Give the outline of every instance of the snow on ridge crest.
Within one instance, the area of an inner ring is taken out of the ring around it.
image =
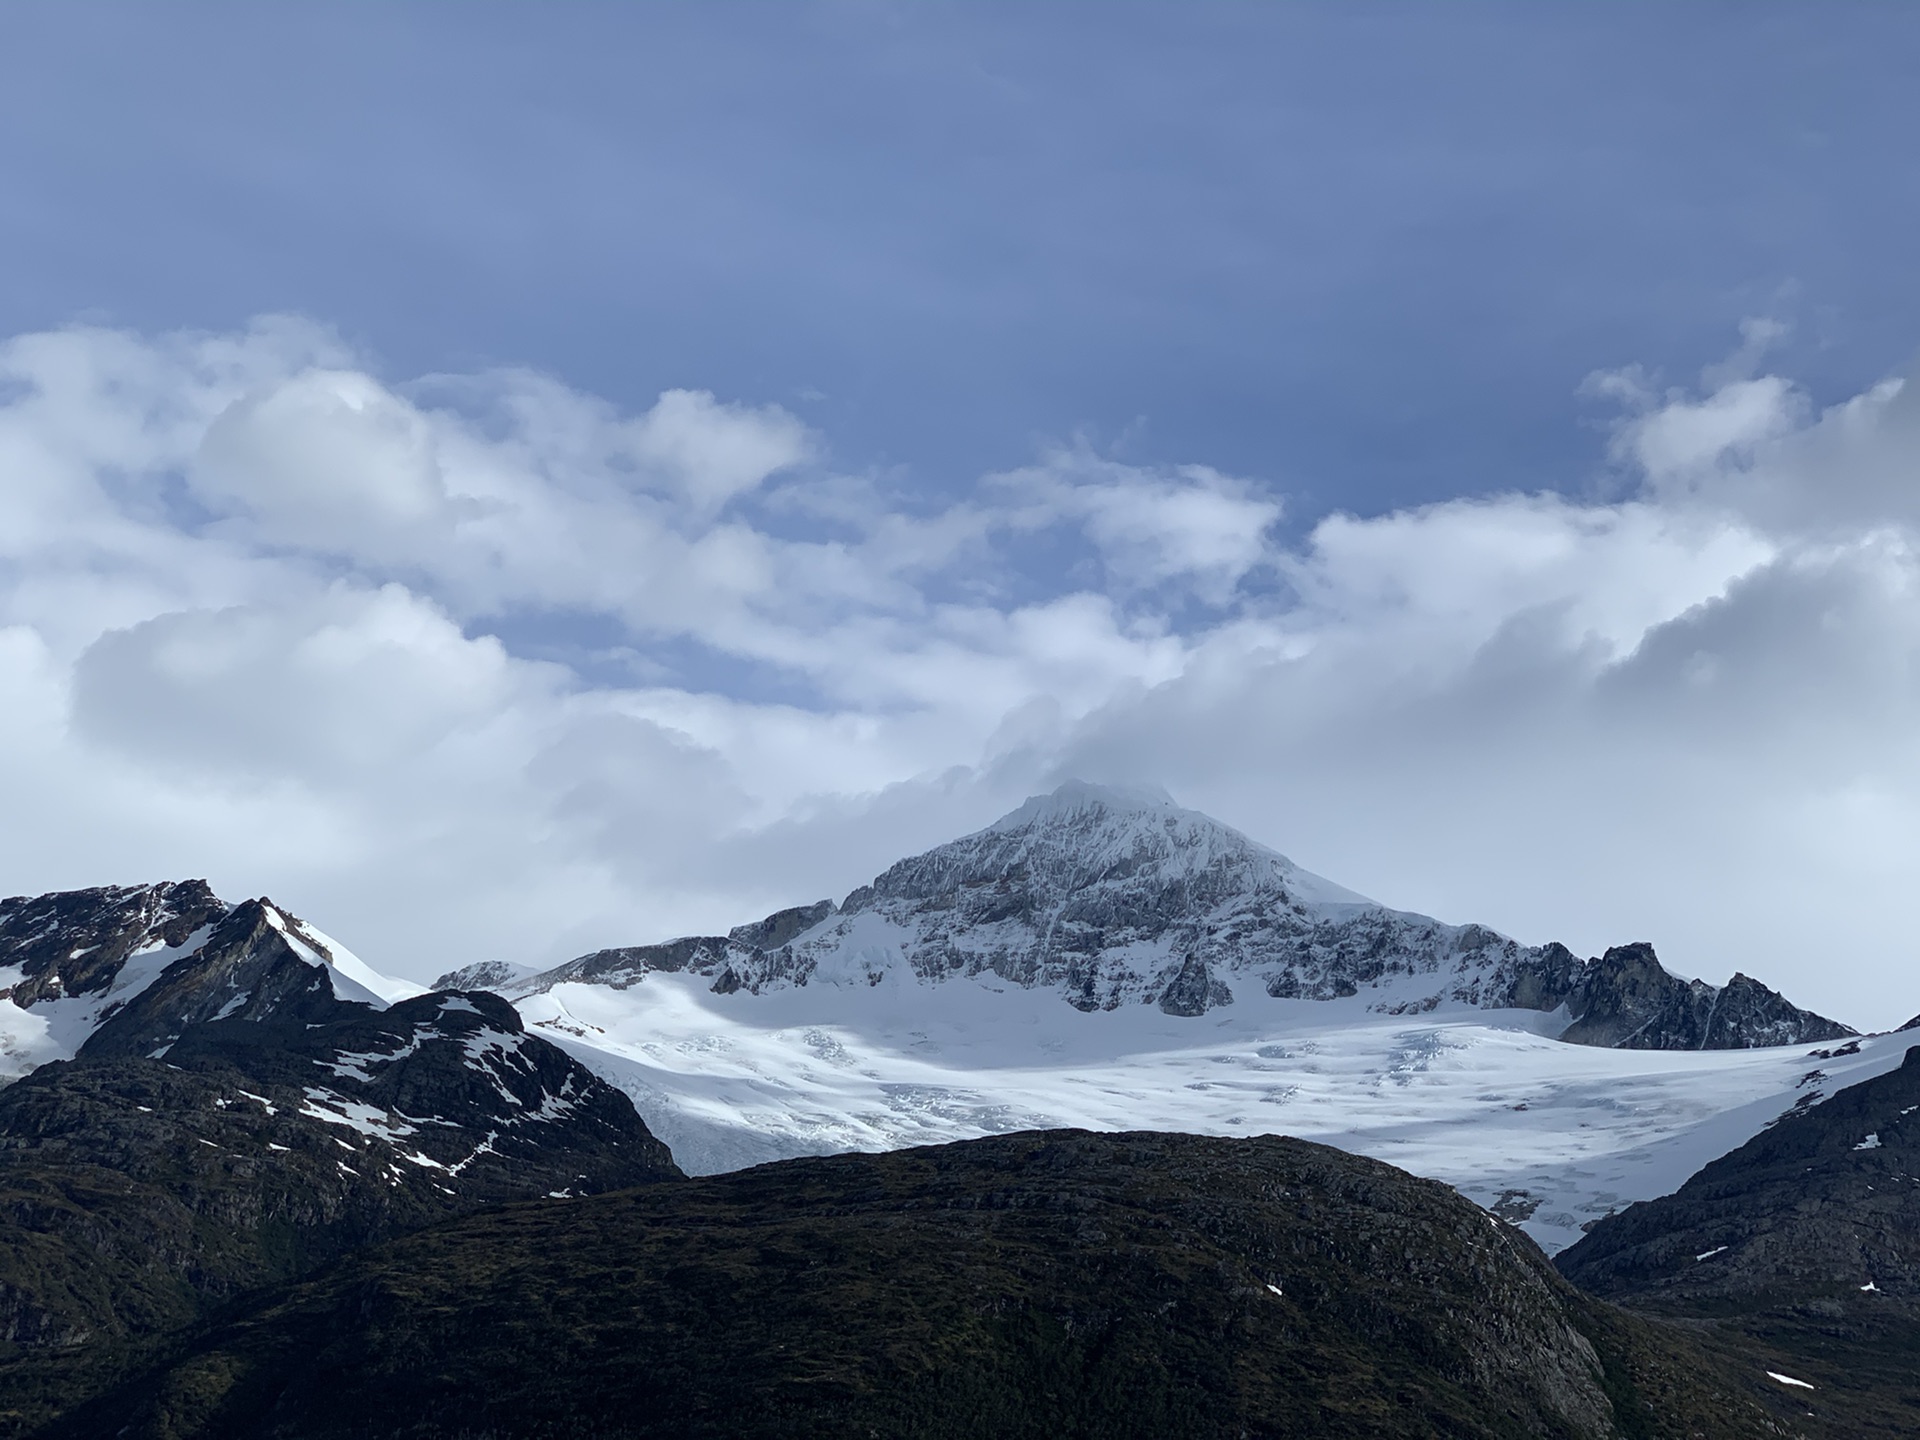
[[[898,863],[847,899],[845,910],[858,910],[876,897],[930,897],[957,886],[975,886],[1017,876],[1029,884],[1039,909],[1052,908],[1095,890],[1136,891],[1157,885],[1183,886],[1190,902],[1231,894],[1260,894],[1299,914],[1330,907],[1383,909],[1370,899],[1304,871],[1287,858],[1206,815],[1177,806],[1164,792],[1125,790],[1074,781],[1028,801],[987,828]]]
[[[530,995],[573,980],[629,986],[655,970],[709,975],[718,994],[812,984],[875,985],[890,977],[926,984],[985,974],[1025,988],[1053,990],[1082,1011],[1155,1001],[1170,1014],[1192,1015],[1233,1001],[1235,988],[1252,984],[1278,997],[1331,998],[1410,976],[1434,976],[1422,994],[1398,997],[1395,1013],[1431,1010],[1445,1000],[1492,1004],[1477,982],[1504,964],[1511,971],[1531,953],[1490,931],[1395,912],[1311,874],[1231,828],[1153,792],[1071,783],[1025,804],[985,829],[899,862],[835,907],[828,902],[779,914],[721,937],[701,937],[595,953],[507,987],[507,994]]]
[[[1179,809],[1171,795],[1160,786],[1130,786],[1097,784],[1076,779],[1066,781],[1050,792],[1030,797],[1018,807],[989,826],[989,831],[1019,828],[1047,816],[1080,814],[1088,810],[1129,811],[1148,813]]]
[[[1272,879],[1294,899],[1313,909],[1357,906],[1381,909],[1378,902],[1305,870],[1285,856],[1205,814],[1180,807],[1163,788],[1098,785],[1072,779],[1045,795],[1034,796],[981,832],[929,853],[937,854],[993,834],[1022,833],[1062,836],[1090,867],[1114,863],[1124,850],[1160,852],[1162,865],[1174,864],[1190,873],[1212,866],[1238,866],[1247,871],[1248,884]]]
[[[966,978],[1054,993],[1084,1012],[1147,1002],[1174,1016],[1194,1017],[1262,990],[1272,998],[1329,1000],[1367,994],[1366,1009],[1390,1015],[1427,1014],[1444,1006],[1538,1011],[1561,1037],[1584,1044],[1666,1049],[1739,1048],[1843,1037],[1852,1030],[1804,1011],[1744,975],[1720,988],[1672,976],[1645,943],[1620,946],[1584,962],[1558,943],[1527,947],[1486,927],[1394,911],[1320,878],[1220,822],[1178,806],[1164,793],[1074,783],[1030,800],[985,829],[898,862],[836,907],[829,901],[790,909],[721,935],[600,951],[496,988],[521,1000],[574,981],[625,989],[660,971],[707,977],[716,995],[805,987],[935,986]]]
[[[297,958],[325,973],[337,999],[370,1005],[383,1010],[397,1001],[427,993],[426,987],[378,972],[339,942],[264,897],[259,902],[267,923],[282,935]]]

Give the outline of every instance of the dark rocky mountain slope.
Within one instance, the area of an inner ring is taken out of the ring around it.
[[[1815,1386],[1808,1405],[1846,1418],[1855,1434],[1920,1435],[1920,1046],[1901,1067],[1790,1112],[1743,1146],[1705,1166],[1674,1194],[1630,1207],[1596,1225],[1585,1238],[1556,1257],[1562,1272],[1595,1293],[1655,1314],[1692,1319],[1773,1356],[1773,1367]],[[1815,1074],[1824,1051],[1809,1055]]]
[[[314,934],[264,900],[226,907],[192,883],[47,897],[9,908],[13,961],[68,1022],[91,1029],[72,1059],[48,1062],[0,1092],[0,1434],[16,1433],[122,1366],[139,1342],[189,1324],[242,1292],[309,1273],[355,1249],[485,1205],[537,1196],[604,1192],[680,1174],[623,1095],[523,1025],[514,1008],[493,993],[431,993],[387,1005],[364,994],[328,963]]]
[[[1682,1334],[1620,1313],[1566,1285],[1527,1238],[1435,1183],[1304,1141],[1050,1131],[884,1154],[800,1160],[617,1195],[506,1207],[432,1228],[237,1309],[113,1392],[67,1417],[49,1435],[292,1440],[356,1437],[729,1437],[1195,1437],[1748,1437],[1799,1434],[1797,1411],[1750,1368],[1707,1357]]]

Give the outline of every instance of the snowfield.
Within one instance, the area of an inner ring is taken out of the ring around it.
[[[1636,1200],[1661,1195],[1783,1114],[1899,1064],[1915,1035],[1864,1036],[1855,1053],[1833,1058],[1830,1046],[1713,1051],[1616,1050],[1572,1045],[1547,1037],[1560,1023],[1552,1013],[1453,1006],[1411,1019],[1380,1014],[1381,991],[1328,1001],[1279,1000],[1257,992],[1200,1018],[1172,1017],[1147,1004],[1087,1013],[985,974],[927,986],[893,969],[876,984],[815,983],[769,993],[714,995],[706,977],[655,973],[624,989],[570,983],[516,1001],[527,1023],[626,1093],[685,1170],[705,1174],[793,1156],[935,1143],[1024,1128],[1163,1129],[1225,1135],[1288,1134],[1362,1153],[1446,1183],[1519,1225],[1550,1252],[1578,1240],[1582,1225]]]
[[[24,1009],[10,1000],[0,1004],[0,1084],[8,1083],[51,1061],[71,1058],[110,1010],[144,992],[172,962],[196,951],[206,942],[211,926],[195,930],[181,945],[169,947],[157,939],[140,947],[129,957],[108,989],[104,993],[55,999]],[[0,993],[6,992],[23,977],[17,966],[0,967]]]

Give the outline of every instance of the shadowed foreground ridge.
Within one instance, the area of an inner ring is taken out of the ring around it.
[[[1738,1346],[1764,1364],[1816,1386],[1808,1407],[1833,1416],[1849,1436],[1912,1436],[1920,1430],[1920,1129],[1920,1045],[1908,1050],[1903,1065],[1791,1113],[1732,1152],[1709,1163],[1672,1194],[1634,1205],[1603,1221],[1556,1259],[1560,1270],[1591,1292],[1651,1314],[1687,1320],[1720,1343]]]
[[[1717,1371],[1678,1335],[1587,1298],[1563,1281],[1529,1240],[1438,1184],[1300,1140],[1049,1131],[885,1154],[799,1160],[639,1191],[485,1211],[352,1258],[316,1280],[267,1293],[172,1352],[171,1358],[48,1432],[69,1437],[395,1437],[1216,1436],[1749,1436],[1799,1433],[1745,1376]]]
[[[0,956],[41,1005],[85,1037],[71,1056],[46,1062],[0,1091],[0,1436],[19,1435],[123,1376],[143,1353],[260,1287],[311,1275],[350,1252],[479,1207],[538,1196],[621,1190],[681,1173],[623,1095],[523,1024],[513,1007],[492,993],[429,993],[387,1005],[334,966],[316,934],[264,899],[227,908],[197,881],[178,885],[89,890],[0,905]]]

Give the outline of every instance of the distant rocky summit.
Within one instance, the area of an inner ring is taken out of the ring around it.
[[[474,990],[478,989],[499,990],[538,973],[538,967],[495,960],[475,962],[443,974],[434,981],[431,988],[435,990]]]
[[[1559,1037],[1574,1043],[1647,1049],[1725,1049],[1818,1042],[1852,1036],[1852,1029],[1794,1006],[1745,974],[1721,988],[1672,976],[1645,943],[1616,947],[1597,959],[1579,960],[1561,944],[1527,947],[1479,925],[1456,926],[1386,907],[1320,878],[1209,817],[1178,808],[1163,796],[1072,783],[1027,803],[983,831],[898,863],[837,906],[828,900],[780,912],[726,934],[599,951],[535,975],[489,984],[520,997],[574,981],[624,987],[653,972],[705,975],[718,994],[824,983],[872,984],[897,971],[923,984],[988,973],[1009,984],[1056,992],[1074,1007],[1091,1012],[1146,1002],[1177,1016],[1201,1016],[1251,985],[1274,997],[1322,1000],[1377,992],[1377,1010],[1414,1015],[1450,1003],[1562,1013]]]
[[[23,1010],[37,1004],[102,994],[113,987],[130,961],[158,967],[194,947],[229,910],[201,879],[182,882],[93,889],[0,899],[0,994]]]
[[[1748,1048],[1814,1043],[1853,1037],[1855,1030],[1789,1004],[1778,992],[1739,972],[1722,988],[1698,980],[1682,981],[1662,967],[1651,945],[1637,943],[1610,948],[1599,959],[1577,960],[1560,945],[1544,946],[1518,967],[1510,987],[1492,992],[1495,1002],[1544,1011],[1565,1006],[1571,1022],[1558,1038],[1576,1043],[1625,1048],[1683,1050]]]

